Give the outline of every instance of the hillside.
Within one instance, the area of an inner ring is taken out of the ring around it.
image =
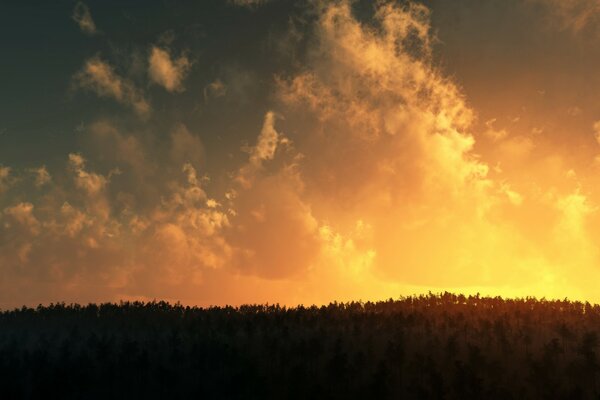
[[[239,307],[192,308],[160,302],[89,305],[85,306],[59,304],[1,312],[0,317],[0,398],[87,398],[318,399],[377,398],[452,399],[597,398],[600,393],[598,348],[600,327],[600,306],[580,302],[470,297],[445,293],[371,303],[356,302],[323,306],[288,308],[270,305],[251,305]]]

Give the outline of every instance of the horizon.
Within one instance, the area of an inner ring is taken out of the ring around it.
[[[449,292],[428,293],[424,294],[415,294],[393,298],[374,300],[351,300],[342,302],[334,300],[328,303],[312,304],[295,304],[290,305],[277,303],[216,304],[210,305],[186,304],[179,301],[173,302],[161,299],[143,300],[123,300],[93,303],[73,303],[59,302],[17,307],[4,309],[0,308],[0,314],[25,311],[36,311],[57,308],[78,309],[91,307],[114,306],[118,307],[129,306],[138,306],[143,307],[155,305],[165,305],[170,308],[179,308],[192,310],[209,311],[215,309],[232,309],[236,311],[242,311],[247,308],[262,307],[267,311],[273,309],[281,311],[315,309],[322,309],[334,306],[336,307],[352,305],[359,305],[364,306],[394,303],[402,303],[408,301],[423,301],[431,299],[438,299],[446,301],[448,296],[455,297],[463,302],[452,304],[459,305],[469,305],[468,302],[472,300],[511,302],[516,303],[526,303],[533,302],[538,304],[555,303],[567,303],[571,305],[578,305],[584,307],[589,304],[592,308],[600,307],[600,303],[591,302],[583,300],[565,298],[561,299],[530,296],[522,297],[483,296],[479,293],[466,295]],[[445,306],[448,302],[443,302],[439,304]],[[475,307],[477,304],[470,305]]]

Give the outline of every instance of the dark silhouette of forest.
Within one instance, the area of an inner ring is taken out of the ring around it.
[[[287,308],[274,305],[198,308],[159,302],[129,302],[85,306],[58,304],[6,311],[0,313],[0,399],[34,398],[53,399],[114,399],[151,398],[178,399],[387,399],[590,399],[600,397],[598,349],[600,324],[600,306],[581,302],[491,298],[443,293],[378,302],[335,303],[325,306]]]

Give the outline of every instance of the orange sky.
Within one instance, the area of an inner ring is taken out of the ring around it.
[[[251,101],[242,103],[257,123],[244,125],[244,139],[209,140],[210,130],[192,129],[190,123],[177,121],[178,97],[194,98],[196,118],[208,118],[207,104],[216,102],[223,124],[236,117],[223,98],[245,95],[236,89],[251,73],[222,74],[201,87],[189,83],[202,68],[203,56],[185,50],[175,51],[172,38],[149,43],[133,65],[140,71],[131,73],[100,52],[81,59],[79,69],[71,72],[70,96],[86,94],[121,107],[126,116],[106,113],[84,117],[77,142],[51,169],[47,160],[34,160],[27,166],[0,165],[0,307],[56,301],[78,302],[157,298],[199,305],[257,302],[293,304],[353,300],[373,300],[432,291],[600,300],[595,284],[600,278],[600,234],[598,176],[600,165],[600,121],[596,67],[598,34],[593,27],[600,9],[596,2],[519,0],[520,9],[495,13],[514,22],[523,39],[513,37],[506,26],[481,27],[490,10],[480,6],[449,11],[441,2],[399,4],[383,1],[365,16],[348,2],[312,2],[302,7],[308,17],[290,18],[286,32],[272,40],[279,56],[293,61],[267,77],[267,107],[254,107]],[[90,9],[81,2],[73,21],[88,35],[101,35]],[[229,8],[241,7],[250,15],[275,6],[276,0],[253,5],[229,4]],[[158,134],[155,127],[167,117],[175,119]],[[171,99],[157,106],[152,90]],[[263,62],[279,66],[282,61],[255,54]]]

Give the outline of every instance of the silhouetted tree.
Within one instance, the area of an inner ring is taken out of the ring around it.
[[[339,398],[468,399],[472,398],[503,399],[539,398],[584,399],[598,398],[600,307],[588,303],[527,299],[504,299],[442,293],[377,302],[332,303],[328,306],[288,308],[274,305],[198,308],[160,302],[129,302],[81,306],[61,303],[0,312],[0,399],[43,398],[71,399],[130,398],[274,399]]]

